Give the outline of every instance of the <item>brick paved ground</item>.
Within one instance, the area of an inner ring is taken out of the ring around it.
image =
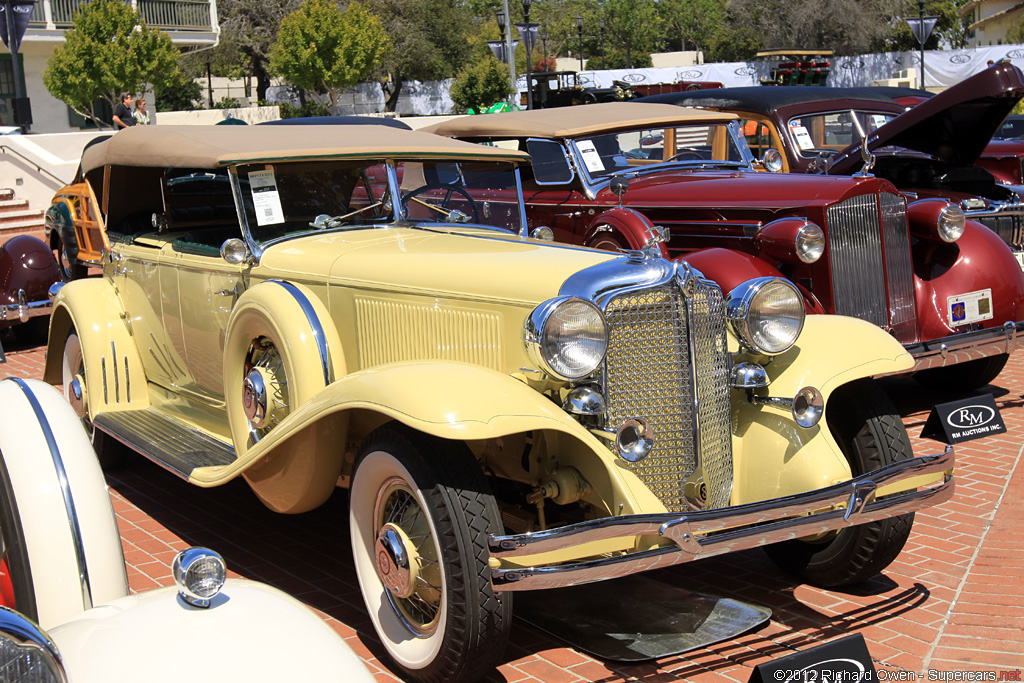
[[[1024,574],[1022,526],[1024,522],[1024,467],[1020,467],[1024,414],[1024,351],[1019,351],[990,390],[1009,428],[1009,433],[972,441],[957,448],[957,493],[952,501],[919,514],[906,549],[885,574],[852,591],[829,591],[808,587],[782,573],[757,549],[650,574],[653,578],[698,591],[768,605],[774,612],[770,623],[753,633],[687,654],[635,665],[609,664],[579,653],[519,620],[503,663],[490,678],[495,681],[549,683],[692,680],[700,682],[747,681],[755,665],[855,631],[864,636],[881,672],[911,674],[928,681],[928,672],[987,671],[1011,680],[1024,668]],[[382,661],[382,648],[374,636],[355,584],[346,527],[346,495],[339,491],[322,509],[296,516],[279,516],[264,509],[240,481],[211,491],[194,488],[141,458],[108,477],[120,527],[131,587],[137,591],[171,583],[168,566],[175,552],[190,545],[209,545],[224,554],[233,574],[264,581],[293,594],[320,612],[367,662],[379,681],[397,680]],[[919,433],[931,405],[958,397],[954,394],[928,394],[910,379],[885,382],[913,436]],[[41,376],[42,349],[19,348],[10,336],[3,337],[8,360],[0,375]],[[915,439],[916,453],[939,451],[937,442]]]

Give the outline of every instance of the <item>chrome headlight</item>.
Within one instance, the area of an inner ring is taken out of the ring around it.
[[[957,241],[962,235],[965,228],[966,218],[964,212],[961,207],[955,204],[949,204],[939,212],[936,225],[938,236],[944,241],[950,243]]]
[[[591,375],[600,365],[604,358],[608,343],[608,330],[603,314],[593,303],[574,297],[558,297],[540,304],[526,320],[523,339],[531,356],[549,375],[565,380],[577,380]]]
[[[49,636],[30,620],[18,613],[5,607],[0,607],[0,675],[7,674],[1,678],[22,683],[67,683],[67,678],[58,649]]]
[[[780,354],[792,347],[801,332],[805,316],[804,300],[793,283],[780,278],[763,277],[751,279],[729,292],[727,305],[729,322],[735,334],[742,342],[755,351],[767,355]]]
[[[806,222],[798,231],[795,240],[795,248],[798,258],[803,262],[809,264],[818,261],[824,253],[825,245],[825,238],[823,230],[816,223]]]
[[[198,607],[209,607],[211,599],[218,595],[226,580],[226,564],[219,554],[207,548],[192,547],[178,553],[172,562],[171,570],[181,598],[191,605]]]

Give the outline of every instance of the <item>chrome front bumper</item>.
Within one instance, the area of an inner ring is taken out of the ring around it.
[[[1024,321],[1020,322],[1008,322],[999,327],[958,334],[905,346],[906,350],[914,357],[915,363],[914,371],[920,371],[1013,352],[1017,346],[1018,340],[1024,332]]]
[[[27,295],[23,289],[18,289],[18,303],[0,304],[0,322],[17,320],[23,323],[28,321],[31,317],[48,316],[52,310],[52,301],[48,299],[43,301],[37,301],[31,302],[27,301]]]
[[[491,535],[489,541],[491,558],[499,561],[519,558],[615,538],[659,535],[673,544],[609,557],[553,565],[492,569],[492,584],[496,590],[507,591],[557,588],[615,578],[787,540],[804,537],[904,514],[946,501],[952,497],[954,454],[951,446],[942,453],[903,460],[833,486],[771,500],[718,509],[681,513],[642,514],[592,520],[540,532],[515,535]],[[919,476],[943,474],[942,482],[934,486],[875,498],[877,489]]]

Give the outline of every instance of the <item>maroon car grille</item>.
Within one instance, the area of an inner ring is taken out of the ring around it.
[[[826,211],[829,252],[835,313],[859,318],[891,330],[900,343],[917,342],[916,308],[905,200],[901,196],[889,193],[853,197],[830,207]]]

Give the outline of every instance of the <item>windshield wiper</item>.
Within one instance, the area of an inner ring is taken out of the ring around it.
[[[308,226],[319,230],[340,227],[345,220],[353,216],[368,210],[376,208],[384,204],[383,200],[350,212],[342,215],[332,217],[325,214],[318,215]]]

